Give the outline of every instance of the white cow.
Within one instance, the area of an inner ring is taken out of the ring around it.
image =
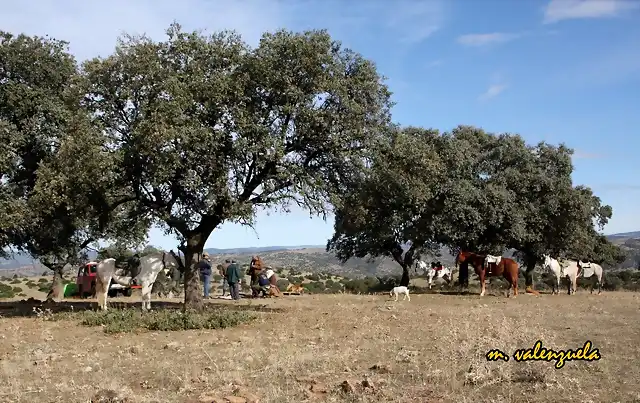
[[[418,268],[422,270],[427,277],[429,289],[432,289],[433,279],[443,279],[447,284],[451,284],[453,280],[452,271],[448,268],[441,265],[438,268],[434,263],[430,268],[424,261],[418,260],[416,263],[416,273]]]
[[[135,281],[142,286],[142,310],[151,310],[151,293],[152,287],[160,271],[179,267],[178,263],[173,254],[164,251],[149,254],[141,257],[140,260],[139,272],[132,277],[124,275],[123,270],[115,268],[115,259],[109,258],[101,261],[98,265],[96,271],[96,294],[99,307],[103,310],[107,309],[107,300],[108,288],[111,280],[124,286],[129,286]]]

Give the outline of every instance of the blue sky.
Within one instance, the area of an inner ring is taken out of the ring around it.
[[[262,32],[282,28],[292,29],[327,28],[334,37],[376,63],[394,94],[394,120],[400,123],[448,130],[459,124],[478,125],[489,131],[518,133],[532,143],[542,140],[553,143],[563,142],[576,150],[574,183],[590,185],[604,202],[613,206],[614,216],[604,233],[640,230],[640,216],[636,215],[640,188],[638,151],[640,140],[640,1],[608,0],[543,0],[512,1],[502,0],[324,1],[160,0],[116,1],[26,0],[19,2],[5,2],[0,18],[0,27],[8,31],[51,36],[71,41],[70,49],[80,60],[110,53],[120,32],[143,33],[162,40],[164,30],[175,19],[187,29],[235,29],[251,44],[256,44]],[[279,245],[324,244],[332,232],[332,220],[312,219],[304,211],[295,210],[289,215],[259,213],[255,230],[227,223],[214,232],[205,246],[218,248]],[[150,234],[150,243],[169,249],[175,247],[176,242],[155,228]]]

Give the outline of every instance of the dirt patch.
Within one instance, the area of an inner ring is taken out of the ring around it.
[[[519,296],[515,298],[425,294],[412,296],[411,301],[390,302],[386,296],[315,295],[264,300],[260,304],[281,310],[256,310],[257,320],[230,329],[174,332],[154,332],[108,335],[99,327],[85,327],[73,320],[52,321],[39,317],[2,317],[0,326],[0,402],[65,401],[70,402],[103,401],[152,402],[218,401],[303,402],[308,401],[393,402],[408,401],[431,402],[528,402],[532,401],[597,402],[632,401],[640,398],[635,380],[640,377],[640,347],[637,343],[639,294],[613,291],[596,297],[583,292],[573,296]],[[603,356],[598,362],[570,361],[557,371],[553,362],[486,362],[485,353],[492,348],[511,353],[519,348],[531,347],[538,338],[547,346],[558,349],[581,347],[588,338]],[[219,302],[230,306],[256,304],[247,300]]]

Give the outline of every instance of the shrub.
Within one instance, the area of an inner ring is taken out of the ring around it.
[[[10,284],[20,284],[21,282],[18,278],[14,277],[12,281],[11,280]]]
[[[190,312],[184,313],[179,310],[167,309],[149,312],[143,312],[135,307],[127,309],[113,309],[106,311],[84,311],[76,313],[68,313],[56,314],[55,319],[79,318],[82,325],[91,327],[102,326],[105,332],[110,334],[131,332],[137,330],[160,331],[175,331],[195,329],[219,329],[231,327],[252,321],[258,316],[253,312],[219,309],[209,310],[202,312]]]
[[[219,282],[217,283],[221,282],[222,278],[223,277],[217,274],[214,274],[212,278],[214,282]]]
[[[316,282],[320,280],[320,277],[316,274],[312,274],[307,277],[310,281],[315,282]]]
[[[308,292],[313,293],[321,293],[325,292],[325,287],[324,283],[319,281],[315,281],[307,284],[302,285]]]
[[[26,282],[25,285],[26,286],[29,288],[37,288],[40,286],[34,282],[30,280]]]
[[[9,285],[2,283],[0,283],[0,298],[13,298],[15,295],[14,288]]]
[[[276,284],[279,289],[282,290],[286,290],[290,283],[287,279],[279,279]]]
[[[41,278],[37,281],[40,283],[47,283],[50,281],[44,278]],[[28,280],[31,281],[33,280]]]
[[[15,293],[20,293],[24,290],[20,287],[13,287],[12,290]]]

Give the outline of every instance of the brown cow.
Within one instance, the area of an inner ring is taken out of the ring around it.
[[[512,287],[514,292],[514,298],[518,293],[518,284],[519,264],[513,259],[502,257],[495,257],[486,255],[482,255],[470,252],[460,251],[456,257],[455,262],[457,268],[461,264],[469,264],[473,267],[476,274],[480,277],[481,289],[480,296],[484,296],[486,291],[485,284],[485,278],[488,276],[498,276],[502,275],[509,283],[509,288],[505,296],[509,297]]]

